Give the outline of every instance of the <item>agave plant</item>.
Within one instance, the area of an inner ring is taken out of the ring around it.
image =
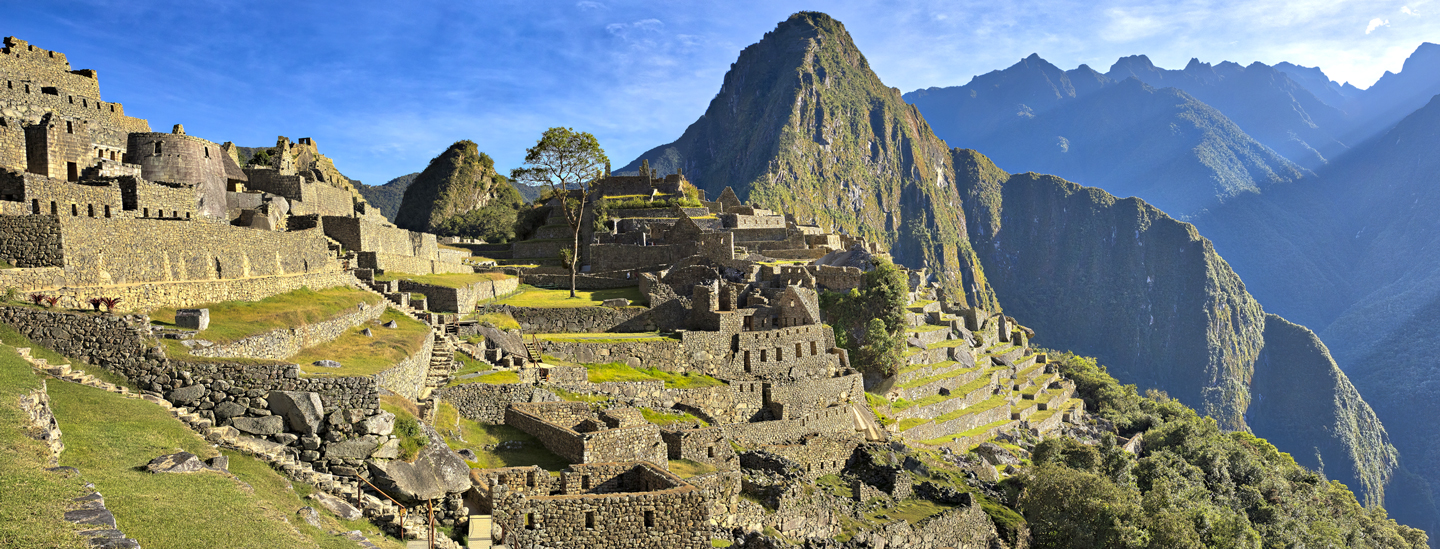
[[[123,300],[120,298],[102,297],[98,298],[102,304],[104,304],[107,309],[107,312],[113,313],[114,307]]]
[[[89,305],[90,303],[94,309],[94,310],[98,312],[103,301],[103,298],[90,298],[88,301]]]
[[[36,305],[40,305],[46,298],[45,294],[35,293],[29,295],[30,300]]]
[[[43,296],[42,298],[45,303],[47,307],[51,308],[55,307],[60,298],[59,296]]]

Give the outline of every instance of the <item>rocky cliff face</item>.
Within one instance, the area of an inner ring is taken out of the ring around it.
[[[1229,430],[1249,427],[1262,437],[1273,437],[1302,464],[1317,468],[1323,462],[1326,473],[1360,493],[1378,498],[1396,465],[1394,452],[1382,426],[1313,334],[1280,318],[1266,315],[1235,273],[1193,226],[1173,219],[1138,198],[1119,199],[1099,189],[1083,187],[1052,176],[1005,173],[975,151],[956,150],[955,159],[972,240],[996,293],[1008,312],[1037,330],[1037,344],[1096,355],[1119,380],[1162,390],[1213,417]],[[1247,413],[1263,393],[1262,388],[1287,386],[1289,394],[1269,397],[1300,402],[1305,406],[1262,406],[1263,413]]]
[[[661,173],[682,172],[713,199],[728,185],[743,199],[795,215],[800,223],[812,222],[886,244],[898,262],[915,268],[927,266],[940,274],[953,300],[997,307],[965,235],[965,223],[947,145],[935,137],[919,111],[902,101],[899,91],[882,84],[840,23],[823,14],[804,12],[795,14],[742,53],[725,78],[723,86],[702,117],[690,126],[677,141],[648,151],[620,171],[634,171],[643,159]]]
[[[513,212],[522,202],[520,195],[503,176],[496,173],[491,158],[479,152],[476,143],[464,140],[455,143],[431,161],[406,189],[394,220],[397,226],[414,231],[436,232],[446,220],[478,210],[491,209],[510,209],[510,221],[513,222]]]

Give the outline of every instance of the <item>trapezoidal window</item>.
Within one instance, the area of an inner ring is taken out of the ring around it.
[[[526,515],[525,524],[527,529],[534,530],[536,527],[535,513],[527,513]]]
[[[74,134],[73,133],[73,123],[70,121],[66,121],[66,133]]]
[[[41,213],[40,206],[38,199],[32,199],[32,213],[37,215]]]
[[[111,212],[111,208],[109,205],[105,205],[104,208],[104,217],[108,218],[112,217]]]
[[[208,147],[204,147],[204,158],[210,158]]]
[[[50,201],[50,215],[58,215],[58,209],[56,201]]]
[[[585,529],[595,529],[595,511],[585,511]]]
[[[72,204],[72,217],[78,217],[78,205],[74,204]]]
[[[644,522],[646,528],[653,528],[655,524],[655,518],[653,510],[645,510],[644,513]]]
[[[801,343],[795,343],[795,356],[798,358],[803,356],[802,345]]]
[[[163,142],[158,141],[154,143],[154,155],[158,155],[162,154],[163,150]]]
[[[75,162],[67,162],[67,181],[78,181],[79,177],[79,173],[78,166]]]
[[[87,213],[88,217],[95,217],[95,212],[93,204],[89,204],[88,206],[87,204]]]
[[[811,341],[810,344],[810,354],[813,356],[817,354],[818,354],[817,349],[817,344],[815,341]]]

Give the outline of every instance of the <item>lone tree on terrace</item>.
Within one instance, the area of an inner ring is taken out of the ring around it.
[[[528,149],[525,161],[526,167],[512,169],[511,180],[549,188],[554,206],[560,208],[573,235],[570,265],[570,297],[576,297],[576,278],[580,258],[579,247],[585,205],[591,197],[595,182],[607,175],[609,160],[595,137],[587,132],[576,132],[569,128],[555,127],[545,131],[535,146]]]

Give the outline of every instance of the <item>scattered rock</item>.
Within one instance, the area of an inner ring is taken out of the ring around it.
[[[284,417],[291,431],[308,434],[314,434],[319,431],[325,416],[322,402],[318,394],[310,392],[278,391],[271,391],[267,397],[270,411],[278,416]]]
[[[996,444],[990,442],[986,442],[978,446],[974,451],[983,458],[991,465],[998,466],[1019,464],[1021,461],[1008,450]]]
[[[188,452],[179,452],[172,454],[162,455],[152,460],[145,466],[146,470],[152,473],[189,473],[209,470],[208,466],[197,456]]]
[[[476,454],[470,449],[466,448],[467,449],[462,449],[455,452],[467,461],[475,461],[477,458]]]
[[[209,312],[207,308],[200,309],[178,309],[175,314],[175,322],[178,327],[198,331],[202,331],[208,328],[209,318]]]
[[[365,336],[366,337],[374,337],[373,333],[370,328],[366,328],[361,331],[361,334]]]
[[[421,423],[421,427],[430,437],[432,442],[423,448],[413,463],[398,460],[379,462],[372,460],[366,462],[373,479],[381,489],[403,501],[415,502],[441,498],[450,493],[462,492],[471,486],[468,464],[455,452],[449,449],[431,427]]]
[[[359,520],[363,515],[359,509],[339,498],[322,491],[316,491],[310,494],[308,498],[337,516],[346,520]]]
[[[382,324],[383,327],[388,328],[398,328],[398,323],[393,320],[386,322]]]
[[[390,439],[379,447],[376,451],[371,454],[372,459],[397,459],[401,455],[399,439]]]
[[[266,436],[279,435],[283,431],[285,419],[280,416],[274,415],[256,418],[254,417],[238,417],[233,419],[232,426],[240,431],[253,434]],[[290,437],[290,441],[294,440],[294,435],[286,435]]]
[[[613,298],[611,299],[606,299],[602,301],[601,305],[607,307],[625,307],[629,306],[629,300],[626,298]]]
[[[339,362],[331,360],[320,360],[312,362],[312,365],[320,367],[329,368],[340,368],[343,366]]]
[[[316,528],[323,529],[318,513],[313,507],[307,506],[299,509],[296,513],[299,516],[307,523]]]
[[[209,459],[208,464],[211,469],[222,471],[228,471],[228,457],[223,455]]]
[[[633,368],[641,368],[643,364],[640,358],[631,356],[627,361],[627,365]]]

